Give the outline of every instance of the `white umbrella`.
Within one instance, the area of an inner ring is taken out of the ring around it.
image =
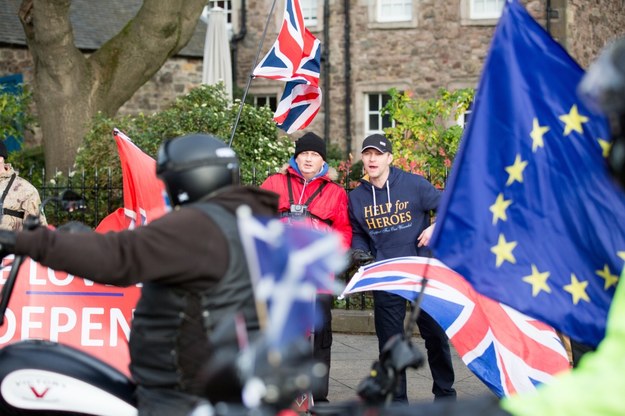
[[[221,7],[214,7],[209,12],[205,42],[204,53],[202,83],[213,85],[223,81],[227,95],[232,102],[232,68],[229,43],[229,39],[226,24],[226,13]]]

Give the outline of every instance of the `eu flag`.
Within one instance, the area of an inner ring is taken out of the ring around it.
[[[583,344],[597,345],[605,334],[606,316],[625,258],[625,197],[609,177],[604,159],[610,146],[607,120],[591,113],[575,93],[584,72],[559,44],[554,41],[517,1],[508,1],[495,32],[476,95],[472,117],[465,132],[439,212],[436,230],[431,245],[437,257],[472,283],[479,292],[549,324]]]

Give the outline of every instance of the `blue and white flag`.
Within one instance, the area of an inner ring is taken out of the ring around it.
[[[287,345],[296,338],[307,336],[313,329],[316,323],[315,298],[318,290],[326,290],[339,294],[343,286],[334,281],[334,274],[340,272],[345,266],[347,261],[339,234],[332,232],[322,232],[303,225],[288,225],[276,218],[264,219],[253,217],[248,207],[243,206],[237,212],[240,233],[255,291],[256,300],[261,308],[266,305],[266,321],[263,325],[265,334],[270,345],[277,347]]]

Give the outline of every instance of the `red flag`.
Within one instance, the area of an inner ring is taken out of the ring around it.
[[[99,232],[116,231],[122,229],[131,229],[137,226],[146,224],[164,214],[167,210],[165,200],[165,190],[163,182],[156,177],[156,161],[141,150],[123,133],[115,128],[113,133],[118,149],[122,169],[123,181],[123,190],[124,208],[123,213],[128,219],[122,220],[119,210],[111,214],[100,223],[95,230]],[[112,216],[116,218],[108,218]]]

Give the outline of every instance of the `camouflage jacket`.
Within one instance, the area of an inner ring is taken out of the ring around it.
[[[0,229],[13,230],[21,230],[23,225],[23,219],[28,215],[39,216],[40,198],[37,189],[26,180],[16,175],[15,179],[12,184],[3,202],[3,210],[0,222]],[[11,176],[16,172],[9,164],[5,164],[5,170],[0,171],[0,196],[3,194],[11,179]],[[48,225],[45,216],[40,215],[42,225]]]

